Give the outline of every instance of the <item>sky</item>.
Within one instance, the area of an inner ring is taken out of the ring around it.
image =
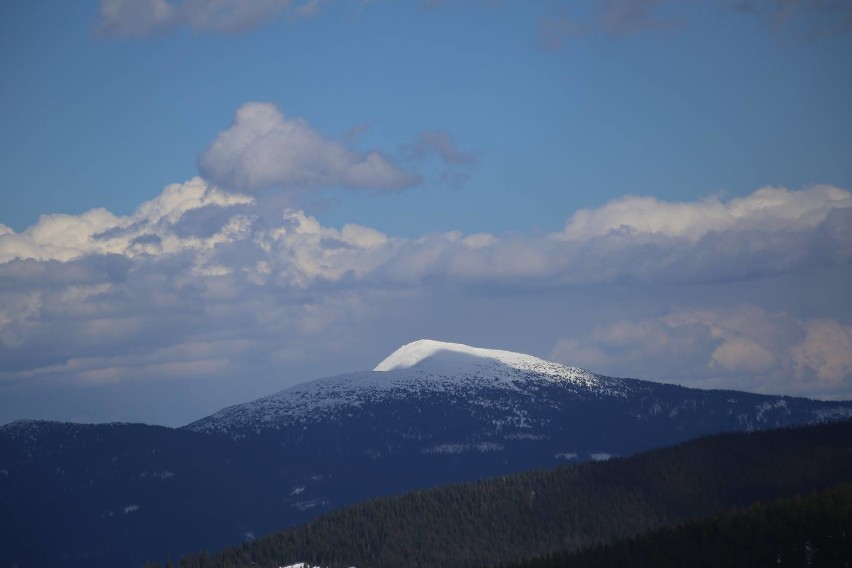
[[[194,0],[85,0],[59,3],[4,0],[0,10],[0,424],[19,419],[142,422],[175,426],[307,380],[373,367],[403,343],[425,338],[517,351],[606,374],[711,388],[833,399],[852,399],[852,64],[852,3],[842,0]]]

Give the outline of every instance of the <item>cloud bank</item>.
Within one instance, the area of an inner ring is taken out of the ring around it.
[[[390,346],[426,335],[475,342],[485,326],[534,341],[541,354],[598,371],[709,386],[831,397],[852,397],[850,310],[816,311],[800,300],[795,286],[774,284],[780,279],[798,279],[803,290],[818,289],[827,274],[842,282],[852,259],[852,193],[823,185],[799,190],[765,187],[745,197],[674,203],[634,195],[570,215],[561,231],[537,236],[450,232],[403,239],[357,224],[329,228],[298,208],[271,209],[263,192],[254,196],[226,191],[198,178],[166,187],[161,195],[124,217],[99,208],[80,215],[47,215],[22,233],[0,226],[0,389],[18,389],[47,380],[67,385],[119,385],[181,380],[218,381],[231,386],[204,411],[286,386],[281,373],[298,373],[291,380],[314,378],[324,372],[352,370],[358,351],[383,356]],[[760,307],[761,297],[783,292],[784,307]],[[828,288],[832,306],[844,307],[845,292]],[[722,304],[708,302],[714,290],[726,297]],[[756,287],[769,292],[750,296],[742,291]],[[497,347],[522,349],[510,341]],[[374,361],[356,363],[367,369]]]
[[[92,255],[112,255],[156,261],[184,253],[199,270],[255,272],[245,262],[246,258],[273,264],[280,269],[279,278],[306,286],[316,279],[334,282],[353,277],[368,283],[415,285],[434,279],[450,282],[511,282],[530,286],[543,279],[556,284],[582,284],[617,281],[660,282],[711,282],[721,279],[755,278],[778,273],[847,264],[852,256],[852,193],[832,186],[816,186],[798,191],[768,186],[745,197],[726,200],[711,198],[696,202],[667,202],[648,197],[627,196],[598,208],[576,211],[561,231],[534,238],[517,235],[503,237],[487,233],[468,235],[458,232],[425,235],[415,239],[394,238],[370,228],[346,224],[341,230],[321,226],[319,222],[298,209],[284,209],[277,220],[262,216],[255,197],[221,190],[198,177],[186,183],[169,185],[159,197],[140,206],[132,216],[120,217],[100,208],[80,215],[47,215],[21,234],[4,227],[0,237],[0,263],[26,259],[66,261]]]
[[[586,337],[579,339],[561,339],[550,354],[553,359],[605,370],[610,374],[654,378],[708,388],[740,389],[744,378],[749,376],[752,389],[767,393],[776,392],[809,396],[849,397],[849,377],[852,372],[852,327],[827,319],[800,320],[782,312],[771,312],[747,305],[714,310],[700,309],[674,311],[660,317],[638,320],[622,320],[598,327]]]

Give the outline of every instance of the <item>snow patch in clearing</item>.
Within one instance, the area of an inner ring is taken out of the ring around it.
[[[423,454],[458,454],[462,453],[468,449],[467,444],[453,443],[449,443],[447,444],[442,444],[421,450]]]

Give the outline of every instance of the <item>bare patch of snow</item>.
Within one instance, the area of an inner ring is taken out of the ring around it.
[[[554,454],[555,459],[569,461],[578,459],[578,454],[571,452],[561,452]]]

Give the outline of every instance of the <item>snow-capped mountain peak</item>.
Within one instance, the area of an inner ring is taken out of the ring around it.
[[[422,339],[404,345],[395,351],[376,366],[373,370],[383,372],[408,369],[416,367],[422,370],[455,368],[464,366],[471,363],[482,363],[493,361],[517,369],[527,369],[546,365],[548,362],[533,356],[509,351],[473,347],[464,344],[444,342],[428,339]]]
[[[700,433],[732,429],[742,429],[823,420],[832,412],[838,417],[852,413],[850,403],[825,404],[804,400],[720,391],[701,391],[631,379],[607,377],[524,354],[424,339],[401,346],[371,371],[356,372],[299,384],[255,401],[229,407],[185,427],[191,431],[221,434],[235,439],[261,436],[279,439],[292,449],[307,441],[321,453],[330,445],[346,453],[353,440],[368,440],[364,452],[420,451],[423,455],[492,450],[527,441],[554,440],[552,455],[575,456],[581,446],[591,457],[622,453],[633,443],[644,444],[644,434],[657,436],[662,424],[678,424],[673,431],[679,436],[681,427]],[[618,436],[608,436],[619,425]],[[574,440],[571,446],[563,446],[568,439]]]
[[[624,386],[620,380],[601,377],[590,372],[546,361],[530,355],[431,340],[420,340],[405,345],[390,355],[371,372],[358,372],[303,383],[255,401],[227,408],[213,415],[188,425],[189,429],[199,431],[222,431],[238,437],[246,430],[257,432],[291,425],[333,420],[378,403],[405,399],[413,401],[435,398],[458,400],[473,408],[493,408],[498,391],[502,396],[527,398],[538,396],[538,390],[547,384],[595,396],[625,396]],[[501,403],[507,413],[514,414],[514,402]]]

